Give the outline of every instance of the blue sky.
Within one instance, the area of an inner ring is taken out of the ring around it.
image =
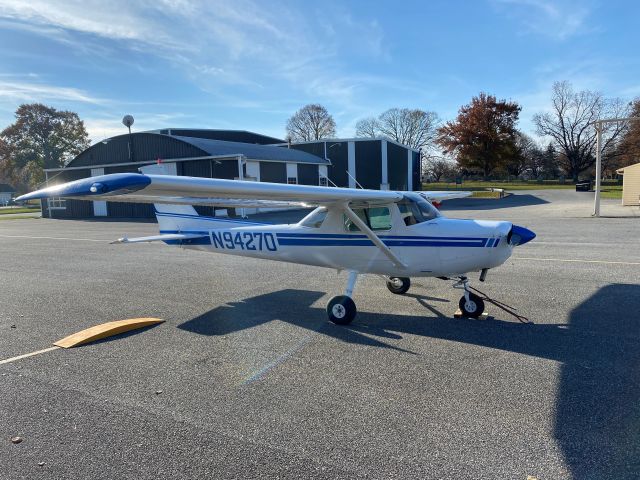
[[[374,1],[335,2],[175,0],[111,1],[0,0],[0,129],[12,122],[15,109],[20,103],[37,101],[78,112],[86,123],[93,141],[126,131],[120,122],[124,114],[135,115],[134,130],[174,127],[242,129],[283,137],[286,119],[304,103],[323,103],[336,119],[339,137],[353,136],[356,121],[396,106],[436,111],[444,121],[454,118],[459,108],[482,90],[522,104],[520,128],[533,134],[532,115],[549,108],[552,82],[570,80],[575,88],[599,90],[606,95],[630,100],[640,95],[640,39],[638,35],[640,2],[581,0]]]

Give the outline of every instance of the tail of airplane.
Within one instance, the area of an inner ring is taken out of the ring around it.
[[[183,232],[189,230],[199,229],[201,221],[198,220],[199,215],[193,206],[189,205],[165,204],[154,204],[154,208],[159,227],[160,233],[172,233]],[[140,172],[144,174],[163,175],[175,175],[175,164],[170,164],[157,163],[139,168]]]
[[[194,207],[190,205],[154,204],[155,213],[159,226],[160,233],[175,233],[196,230],[206,230],[208,226],[198,214]]]
[[[226,219],[214,217],[200,216],[193,206],[185,204],[154,204],[155,212],[161,234],[170,234],[187,233],[194,234],[206,232],[212,229],[226,228],[246,225],[248,222],[241,220]],[[143,174],[162,175],[175,175],[175,168],[171,169],[171,164],[164,164],[160,163],[141,167],[140,170]]]

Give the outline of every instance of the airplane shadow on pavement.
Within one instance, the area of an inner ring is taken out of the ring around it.
[[[640,479],[640,319],[638,315],[640,285],[611,284],[602,288],[571,311],[566,324],[547,324],[525,325],[514,321],[492,320],[454,320],[432,304],[442,302],[450,310],[446,300],[411,294],[428,312],[428,316],[412,316],[359,312],[355,322],[347,327],[327,323],[324,307],[309,307],[324,296],[324,292],[289,289],[258,296],[219,307],[182,324],[178,328],[204,335],[224,335],[278,319],[346,342],[396,350],[403,354],[414,353],[385,342],[395,342],[407,334],[448,340],[528,355],[561,362],[557,395],[554,434],[575,479]]]
[[[447,211],[464,210],[490,210],[526,206],[546,204],[550,202],[532,194],[518,194],[516,193],[500,199],[465,198],[446,200],[441,208],[445,216]]]

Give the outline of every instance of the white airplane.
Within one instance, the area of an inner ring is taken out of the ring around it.
[[[502,221],[447,219],[430,203],[466,195],[470,192],[405,192],[295,185],[151,174],[161,170],[161,164],[141,168],[144,173],[122,173],[87,178],[39,190],[19,197],[17,201],[55,197],[154,204],[160,232],[155,236],[119,239],[115,243],[132,243],[160,241],[183,248],[326,267],[349,272],[345,294],[331,298],[327,306],[328,319],[335,324],[349,324],[358,313],[352,295],[358,274],[372,273],[385,277],[388,289],[395,294],[404,294],[410,289],[410,277],[458,278],[453,287],[465,290],[458,304],[464,316],[478,318],[484,311],[484,300],[470,290],[467,272],[481,271],[480,280],[484,281],[487,271],[504,263],[510,256],[514,247],[531,241],[536,235],[526,228]],[[198,215],[193,205],[211,205],[231,208],[280,207],[318,207],[296,224],[275,225]]]

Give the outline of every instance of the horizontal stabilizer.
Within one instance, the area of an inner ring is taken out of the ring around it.
[[[188,240],[200,238],[206,238],[209,236],[206,234],[162,234],[154,236],[138,237],[131,238],[125,237],[121,238],[112,242],[112,244],[129,243],[138,243],[158,241],[169,241]]]
[[[468,197],[472,195],[472,191],[421,191],[419,192],[415,192],[420,194],[424,198],[431,202],[435,202],[439,203],[445,200]]]

